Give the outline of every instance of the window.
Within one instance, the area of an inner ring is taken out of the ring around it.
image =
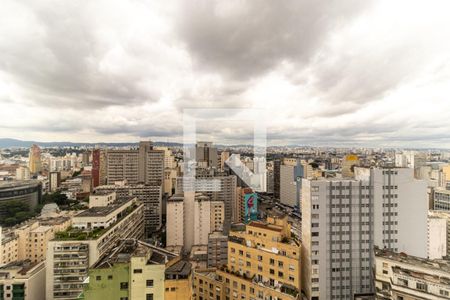
[[[149,294],[146,294],[146,300],[153,300],[153,293]]]
[[[283,262],[282,261],[278,261],[278,266],[279,268],[283,268]]]
[[[445,290],[440,289],[442,290],[440,290],[440,295],[445,296],[449,297],[447,296],[449,296],[449,291]]]
[[[96,280],[99,281],[101,280],[101,276],[96,276]]]
[[[128,289],[128,282],[121,282],[120,284],[120,288],[121,290]]]
[[[319,232],[312,232],[312,236],[314,237],[318,237],[319,236]]]
[[[273,269],[271,269],[269,270],[270,274],[274,275],[273,274],[275,273]]]
[[[269,262],[271,264],[269,265],[274,265],[275,261],[272,257]]]
[[[113,276],[112,275],[108,275],[108,280],[112,280],[113,278]]]
[[[151,280],[146,280],[146,286],[149,287],[153,287],[154,286],[154,282],[153,279],[149,279]]]
[[[135,274],[141,274],[142,273],[142,269],[134,269],[133,272]]]
[[[427,285],[424,283],[417,282],[416,285],[416,287],[418,290],[427,291]]]
[[[121,297],[120,300],[128,300],[128,297]]]

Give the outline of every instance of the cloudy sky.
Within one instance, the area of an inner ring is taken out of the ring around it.
[[[199,137],[226,144],[248,142],[253,130],[253,122],[220,119],[220,109],[241,108],[265,110],[269,144],[285,144],[450,147],[450,1],[378,0],[362,0],[236,1],[142,1],[138,0],[50,1],[0,0],[0,137],[45,141],[136,141],[149,138],[158,141],[182,141],[183,127],[183,113],[185,109],[219,109],[198,122]]]

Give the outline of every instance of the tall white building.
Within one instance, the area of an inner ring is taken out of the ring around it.
[[[209,197],[199,193],[189,192],[185,192],[184,195],[178,194],[171,197],[167,202],[167,246],[183,246],[186,252],[191,250],[192,246],[204,245],[208,245],[208,237],[211,232],[222,230],[225,214],[223,201],[211,201]]]
[[[184,246],[184,196],[180,194],[176,194],[167,200],[166,219],[166,246]]]
[[[367,169],[355,168],[355,180],[343,179],[302,180],[302,240],[303,288],[306,294],[313,299],[350,299],[353,295],[373,292],[373,247],[388,248],[392,250],[422,257],[427,257],[427,191],[425,182],[413,179],[413,169]]]
[[[208,238],[209,234],[215,231],[220,231],[223,229],[224,213],[224,203],[221,201],[211,201],[208,196],[200,195],[195,196],[194,217],[194,245],[208,245]]]

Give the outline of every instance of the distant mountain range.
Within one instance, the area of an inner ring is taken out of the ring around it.
[[[137,146],[138,144],[137,142],[123,143],[85,143],[63,142],[50,142],[28,141],[24,141],[16,139],[4,138],[0,138],[0,148],[28,148],[32,146],[30,145],[36,144],[42,147],[80,147],[84,146],[89,147],[93,147],[97,145],[102,146],[118,147],[133,146]],[[171,147],[182,146],[182,143],[160,142],[154,142],[154,145],[159,146],[167,146]]]

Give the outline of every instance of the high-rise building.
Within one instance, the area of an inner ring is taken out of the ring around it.
[[[207,262],[207,267],[210,268],[214,267],[217,268],[227,264],[227,253],[228,237],[221,232],[217,231],[209,234],[208,239]]]
[[[280,202],[291,207],[300,207],[301,203],[301,178],[308,178],[306,173],[309,166],[310,169],[312,167],[307,164],[297,159],[284,159],[283,163],[280,167]]]
[[[31,174],[36,174],[42,171],[41,156],[41,150],[39,146],[35,144],[33,144],[30,149],[29,154],[29,169]]]
[[[450,299],[450,261],[446,260],[432,260],[416,257],[402,253],[398,253],[384,249],[375,249],[375,273],[376,299],[385,299],[390,300],[409,299],[413,300],[426,299]]]
[[[213,142],[197,142],[195,152],[196,150],[196,161],[199,166],[209,168],[207,167],[214,168],[218,168],[218,159],[217,148],[213,146]]]
[[[236,200],[237,177],[233,175],[228,176],[211,174],[210,173],[198,174],[200,172],[197,172],[197,177],[194,183],[195,185],[194,190],[207,196],[213,201],[221,201],[224,203],[225,215],[225,226],[228,227],[233,222]],[[184,189],[183,190],[184,178],[179,176],[177,179],[177,187],[176,189],[177,193],[183,193]],[[193,196],[185,200],[186,205],[185,209],[188,214],[193,213],[193,201],[186,201],[195,197]],[[195,191],[191,193],[195,196]],[[186,198],[186,191],[184,195]]]
[[[189,192],[185,192],[184,196],[176,194],[167,200],[167,246],[183,246],[186,252],[189,252],[194,245],[207,245],[209,233],[222,230],[224,218],[224,203],[221,201],[212,201],[209,197],[199,193]]]
[[[360,161],[358,156],[353,154],[348,154],[343,158],[341,171],[342,175],[342,177],[346,178],[350,178],[354,176],[354,168],[360,166]]]
[[[221,201],[211,201],[208,197],[201,194],[197,194],[195,198],[194,207],[194,245],[208,245],[208,238],[210,233],[223,230],[224,212],[224,203]],[[191,216],[184,216],[188,218]]]
[[[57,191],[61,184],[61,172],[57,171],[59,172],[50,172],[49,175],[49,190],[50,192],[54,192]]]
[[[225,163],[228,159],[230,156],[230,152],[226,151],[222,151],[220,155],[220,166],[221,170],[224,170],[226,165],[226,163]]]
[[[136,198],[119,199],[114,203],[104,207],[93,207],[80,213],[73,217],[72,227],[55,235],[55,239],[49,242],[47,250],[46,263],[46,299],[78,299],[83,291],[85,281],[88,277],[88,269],[113,248],[119,239],[139,239],[143,237],[144,231],[144,220],[143,215],[144,205],[138,202]]]
[[[210,299],[210,295],[215,299],[223,299],[227,296],[234,299],[299,299],[301,288],[301,266],[300,262],[301,252],[301,243],[291,237],[290,228],[286,216],[282,218],[269,217],[266,222],[254,221],[246,225],[244,231],[231,231],[228,243],[228,261],[227,265],[216,270],[204,270],[198,269],[194,271],[194,293],[197,299]]]
[[[309,299],[348,299],[355,295],[374,292],[372,267],[374,261],[372,249],[374,245],[426,257],[427,253],[427,192],[425,182],[413,179],[413,169],[367,169],[355,168],[356,179],[332,179],[302,180],[302,237],[303,289]]]
[[[94,188],[101,185],[105,185],[106,184],[107,168],[107,163],[106,150],[100,149],[97,148],[92,151],[92,184]]]
[[[95,189],[94,194],[98,194],[115,192],[118,198],[122,198],[131,196],[133,197],[137,197],[140,202],[144,203],[144,208],[145,230],[147,236],[151,235],[154,231],[159,229],[162,225],[162,185],[136,184],[132,185],[116,182],[115,184],[99,186]]]
[[[84,300],[119,299],[133,299],[137,300],[158,299],[164,299],[165,293],[165,274],[166,264],[173,260],[177,259],[174,254],[165,250],[137,240],[129,239],[119,241],[117,247],[111,250],[91,267],[89,271],[89,284],[85,287]]]
[[[245,199],[246,195],[253,194],[253,190],[250,188],[241,187],[237,187],[236,190],[237,193],[236,198],[236,204],[233,205],[234,210],[233,215],[234,217],[233,222],[236,223],[243,223],[245,220]]]
[[[140,184],[162,185],[164,180],[164,151],[160,150],[154,150],[151,142],[139,142],[139,149],[121,150],[107,150],[107,180],[108,184],[113,184],[117,181],[127,180],[128,184]]]
[[[280,198],[280,187],[281,169],[281,160],[277,159],[273,161],[274,167],[273,175],[274,179],[273,195],[275,199],[279,200]]]
[[[166,245],[173,247],[173,246],[180,247],[184,246],[184,198],[182,194],[175,194],[167,200],[166,219]]]

